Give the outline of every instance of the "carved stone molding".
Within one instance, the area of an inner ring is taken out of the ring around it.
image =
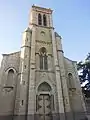
[[[44,71],[43,73],[40,73],[40,78],[48,77],[47,76],[47,75]]]
[[[38,40],[36,40],[36,42],[44,44],[51,45],[52,43],[53,42],[49,42]]]
[[[8,92],[14,91],[13,90],[13,88],[15,87],[11,86],[4,86],[3,89],[3,91]]]

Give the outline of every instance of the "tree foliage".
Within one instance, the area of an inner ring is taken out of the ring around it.
[[[80,80],[81,86],[83,89],[84,90],[90,91],[90,54],[89,52],[85,60],[84,59],[84,63],[83,61],[78,62],[77,67],[78,71],[82,71],[80,75],[79,73],[79,78]],[[84,86],[82,86],[83,82],[84,84]]]

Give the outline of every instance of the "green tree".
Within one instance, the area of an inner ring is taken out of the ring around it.
[[[81,71],[81,74],[79,74],[79,77],[82,89],[84,92],[89,91],[90,93],[90,54],[89,52],[85,60],[84,59],[84,63],[83,61],[78,62],[77,67],[78,71],[80,71]],[[83,84],[84,84],[84,85],[83,86]],[[80,73],[80,72],[79,72],[79,73]]]

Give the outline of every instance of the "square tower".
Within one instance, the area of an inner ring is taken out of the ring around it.
[[[33,25],[35,25],[39,27],[44,27],[49,28],[53,27],[52,18],[52,12],[53,12],[49,7],[49,9],[41,7],[35,6],[33,4],[30,14],[30,22],[29,23],[30,27]]]

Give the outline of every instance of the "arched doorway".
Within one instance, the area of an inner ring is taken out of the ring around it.
[[[36,100],[37,98],[36,102],[37,100],[36,105],[37,103],[36,108],[37,106],[36,111],[37,111],[39,116],[39,120],[52,120],[52,114],[53,106],[53,102],[54,100],[52,96],[53,96],[51,93],[52,90],[50,85],[48,83],[44,82],[40,84],[38,88],[38,94]]]

